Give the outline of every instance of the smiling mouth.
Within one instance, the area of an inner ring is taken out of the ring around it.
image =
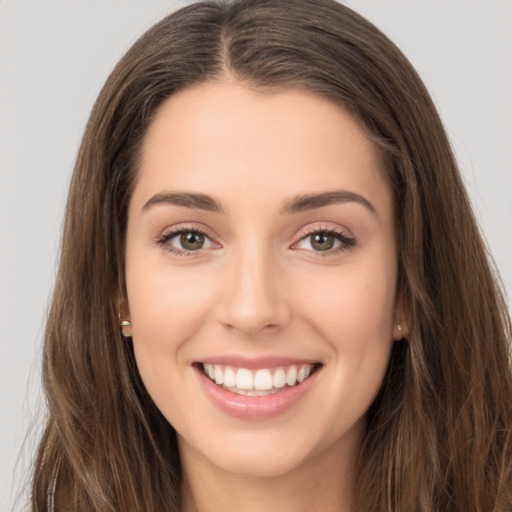
[[[220,387],[236,394],[255,397],[268,396],[290,388],[295,387],[307,379],[321,367],[321,363],[283,366],[253,370],[224,365],[204,363],[199,363],[198,368],[208,379]]]

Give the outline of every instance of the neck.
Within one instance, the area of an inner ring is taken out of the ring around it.
[[[243,510],[245,512],[307,512],[349,512],[353,510],[352,504],[355,482],[355,475],[358,450],[352,448],[349,452],[332,447],[314,459],[305,462],[299,467],[279,475],[265,476],[252,476],[230,473],[222,470],[189,449],[182,458],[183,469],[182,512],[227,512]]]

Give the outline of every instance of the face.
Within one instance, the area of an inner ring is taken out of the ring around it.
[[[138,368],[150,396],[177,432],[182,460],[202,462],[220,470],[249,475],[275,475],[297,470],[334,453],[338,460],[356,452],[365,429],[365,414],[381,386],[393,341],[401,336],[396,327],[397,263],[391,193],[373,148],[356,121],[341,108],[313,94],[295,89],[272,94],[255,92],[227,80],[189,88],[172,96],[160,109],[147,134],[137,180],[129,209],[126,252],[127,310]]]

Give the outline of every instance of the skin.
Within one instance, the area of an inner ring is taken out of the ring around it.
[[[365,415],[382,382],[393,341],[404,336],[397,328],[397,261],[391,191],[381,171],[376,151],[356,121],[339,106],[303,90],[258,93],[228,78],[180,91],[163,104],[146,136],[139,173],[129,208],[126,250],[127,318],[140,374],[153,400],[177,432],[184,473],[183,510],[308,511],[351,510],[355,462],[365,431]],[[262,420],[236,419],[215,407],[201,387],[193,363],[217,355],[297,357],[322,363],[312,386],[296,405],[279,416]],[[357,194],[365,200],[346,200],[293,213],[283,207],[301,195],[342,190]],[[212,197],[222,206],[222,213],[150,199],[171,192],[201,193]],[[184,254],[179,235],[171,238],[169,233],[199,229],[206,234],[203,247]],[[337,232],[332,250],[318,250],[310,237],[310,231]]]

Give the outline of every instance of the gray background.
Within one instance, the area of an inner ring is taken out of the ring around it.
[[[18,486],[26,490],[31,454],[44,411],[40,395],[39,374],[40,342],[55,270],[64,202],[74,159],[88,114],[99,89],[115,63],[137,36],[177,5],[185,5],[188,1],[140,0],[0,0],[0,512],[11,510]],[[508,0],[353,0],[346,3],[365,15],[391,37],[412,61],[434,96],[454,146],[485,237],[503,277],[510,298],[512,287],[512,3]],[[27,439],[22,457],[18,456],[30,423],[34,426],[33,435]]]

